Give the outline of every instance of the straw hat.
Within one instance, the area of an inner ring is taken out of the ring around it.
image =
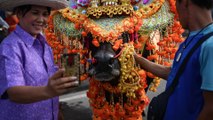
[[[51,7],[53,11],[54,10],[62,9],[69,6],[68,1],[66,0],[0,0],[0,9],[3,10],[7,11],[11,11],[16,7],[24,5],[37,5]]]

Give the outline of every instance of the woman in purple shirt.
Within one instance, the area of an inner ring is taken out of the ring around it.
[[[57,67],[55,66],[51,49],[43,35],[41,33],[43,29],[47,24],[47,21],[51,10],[56,10],[67,7],[67,0],[0,0],[0,8],[4,10],[13,10],[18,17],[20,21],[15,30],[7,37],[3,41],[0,46],[0,114],[0,119],[3,120],[57,120],[58,110],[58,95],[60,95],[67,91],[71,87],[78,86],[78,81],[76,81],[76,77],[63,77],[64,69],[56,71]]]

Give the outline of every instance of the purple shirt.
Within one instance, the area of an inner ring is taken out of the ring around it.
[[[25,32],[20,26],[17,26],[15,31],[13,32],[1,43],[0,48],[0,96],[4,95],[5,91],[9,88],[15,86],[46,86],[48,83],[48,78],[56,72],[56,67],[54,63],[52,52],[51,48],[46,42],[45,38],[40,34],[36,39],[32,37],[29,33]],[[46,100],[30,104],[18,104],[9,100],[8,98],[4,99],[0,99],[0,119],[3,120],[57,120],[58,110],[58,97]],[[39,40],[42,45],[40,51],[38,51],[34,41]]]

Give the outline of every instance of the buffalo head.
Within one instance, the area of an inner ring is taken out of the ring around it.
[[[99,47],[92,50],[92,55],[94,60],[93,65],[92,63],[89,70],[89,74],[95,78],[96,80],[104,82],[111,81],[115,79],[118,79],[120,75],[120,66],[119,61],[116,57],[115,59],[116,54],[112,48],[112,45],[110,43],[106,42],[105,43],[101,43]]]

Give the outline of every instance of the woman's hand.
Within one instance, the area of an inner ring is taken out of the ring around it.
[[[67,77],[63,77],[63,75],[65,71],[64,69],[61,69],[59,70],[50,78],[47,86],[46,87],[46,91],[50,97],[54,97],[62,94],[68,91],[70,88],[75,87],[79,85],[79,81],[77,81],[77,77],[73,76]]]

